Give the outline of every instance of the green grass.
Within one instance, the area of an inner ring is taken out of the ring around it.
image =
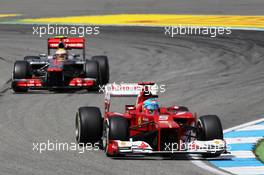
[[[259,161],[260,160],[263,164],[264,162],[264,139],[262,139],[258,141],[255,147],[254,151],[253,151]]]

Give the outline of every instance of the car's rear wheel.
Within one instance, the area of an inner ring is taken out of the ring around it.
[[[98,90],[99,88],[100,83],[101,85],[101,76],[100,72],[99,63],[97,61],[93,60],[86,60],[85,67],[85,71],[87,79],[88,78],[94,78],[96,81],[96,86],[91,87],[87,89],[88,91],[91,90]]]
[[[105,84],[109,83],[109,64],[107,56],[93,56],[92,59],[93,60],[97,61],[99,64],[101,76],[101,84]]]
[[[28,78],[29,74],[29,65],[27,61],[16,61],[14,65],[13,72],[13,79],[24,79]],[[28,88],[26,87],[18,87],[15,82],[12,82],[12,89],[16,92],[27,92],[28,90]]]
[[[101,139],[103,131],[103,119],[101,115],[100,109],[96,107],[80,107],[78,110],[77,114],[76,112],[75,125],[75,129],[76,139],[77,143],[82,144],[92,143],[92,144],[97,142]]]
[[[114,140],[128,141],[129,139],[129,124],[128,120],[122,117],[117,116],[113,116],[106,121],[105,122],[104,127],[103,140],[103,144],[106,155],[111,157],[115,156],[119,156],[119,154],[114,154],[109,152],[109,148],[108,145],[109,141]]]
[[[222,127],[221,122],[218,116],[214,115],[206,115],[200,117],[197,123],[197,139],[199,140],[206,141],[216,139],[223,139],[223,131]],[[205,157],[216,157],[220,155],[222,153],[216,153],[218,152],[210,154],[208,153],[202,155]]]

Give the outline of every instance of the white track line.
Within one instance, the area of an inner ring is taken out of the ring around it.
[[[263,174],[264,172],[264,166],[257,166],[259,167],[253,166],[251,167],[249,166],[245,167],[227,167],[222,169],[226,169],[224,170],[228,171],[235,174],[246,175],[252,175],[252,173],[257,174]]]
[[[264,130],[264,125],[253,125],[255,126],[250,126],[236,130],[237,131],[246,131],[253,130],[251,131],[255,130],[253,131],[258,130]]]
[[[255,156],[253,152],[251,151],[233,151],[231,152],[232,156],[235,156],[237,158],[255,158]]]
[[[224,130],[224,133],[231,132],[229,131],[237,130],[242,128],[247,127],[251,125],[253,125],[257,123],[263,122],[264,120],[264,118],[263,118],[256,120],[246,123],[233,127],[228,129]]]
[[[230,175],[230,173],[225,172],[221,170],[208,165],[202,161],[198,160],[191,160],[192,163],[201,168],[212,173],[220,175]]]
[[[226,143],[229,144],[234,144],[249,143],[255,143],[260,139],[264,138],[262,137],[247,137],[243,138],[225,138]]]

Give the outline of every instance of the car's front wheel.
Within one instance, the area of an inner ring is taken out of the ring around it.
[[[76,112],[75,125],[75,131],[76,139],[77,143],[80,143],[84,144],[91,143],[93,144],[101,140],[103,129],[103,119],[101,115],[100,109],[96,107],[80,107],[78,110],[77,114]]]
[[[109,141],[114,140],[128,141],[129,139],[129,124],[128,120],[122,117],[116,116],[112,116],[112,117],[105,121],[104,126],[103,140],[103,144],[106,155],[110,157],[117,156],[118,156],[118,154],[114,154],[111,152],[110,151],[108,145],[109,147]]]
[[[197,123],[197,139],[199,140],[206,141],[216,139],[223,139],[223,131],[222,127],[221,122],[218,116],[214,115],[206,115],[200,117]],[[220,156],[221,153],[215,152],[217,153],[208,154],[210,153],[203,154],[204,157],[215,157]]]

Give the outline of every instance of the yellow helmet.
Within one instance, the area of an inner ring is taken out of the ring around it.
[[[68,54],[66,50],[64,49],[59,49],[55,52],[55,56],[57,60],[58,59],[62,60],[67,59]]]

